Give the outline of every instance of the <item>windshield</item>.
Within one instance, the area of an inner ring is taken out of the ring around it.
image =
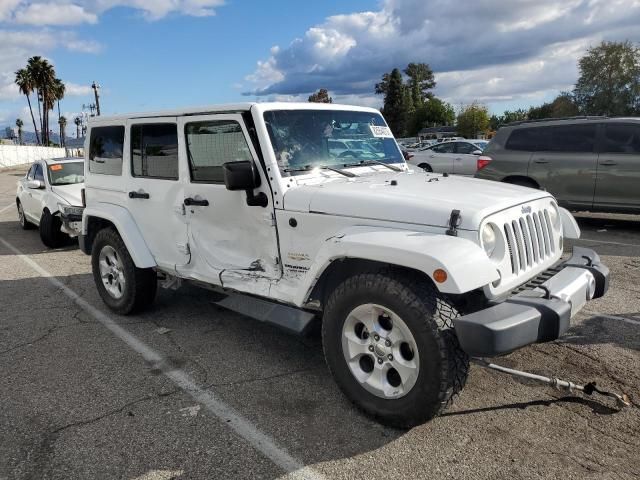
[[[69,163],[60,163],[49,165],[48,170],[49,183],[53,186],[57,186],[81,183],[84,181],[84,162],[71,162]]]
[[[346,167],[368,162],[404,163],[404,159],[390,131],[380,114],[365,112],[325,110],[281,110],[265,112],[264,118],[278,163],[282,172],[298,173],[316,168],[327,167]]]

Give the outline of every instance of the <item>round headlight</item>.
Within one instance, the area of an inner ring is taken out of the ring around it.
[[[496,232],[494,228],[490,223],[484,226],[482,233],[482,244],[485,251],[488,256],[491,257],[495,250],[497,242],[497,237]]]
[[[555,203],[551,203],[550,208],[548,211],[550,220],[555,229],[559,229],[560,225],[560,213],[558,207]]]

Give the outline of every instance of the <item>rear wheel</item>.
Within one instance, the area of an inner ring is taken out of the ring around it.
[[[432,167],[429,165],[425,163],[419,165],[419,168],[422,168],[425,172],[429,172],[429,173],[433,172]]]
[[[44,245],[50,248],[57,248],[63,246],[67,243],[69,243],[69,237],[61,231],[62,223],[60,218],[56,215],[52,215],[47,208],[43,212],[40,220],[39,231],[41,239]]]
[[[444,299],[430,282],[419,277],[390,272],[357,275],[346,280],[329,296],[323,319],[323,345],[328,366],[341,389],[356,405],[385,424],[397,427],[409,427],[420,424],[438,415],[465,384],[469,365],[467,355],[460,349],[451,321],[457,314],[455,308]]]
[[[126,247],[119,234],[112,227],[99,231],[94,240],[92,251],[92,269],[95,283],[102,299],[107,306],[116,313],[124,315],[143,310],[151,304],[155,297],[157,286],[157,274],[152,268],[141,269],[136,267]]]
[[[24,212],[24,208],[19,200],[17,203],[18,218],[20,225],[23,230],[29,230],[34,228],[34,225],[30,222],[27,219]]]

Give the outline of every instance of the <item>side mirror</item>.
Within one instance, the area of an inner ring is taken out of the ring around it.
[[[40,180],[28,180],[27,183],[27,187],[30,189],[40,189],[44,188],[44,183]]]
[[[254,167],[253,161],[239,161],[237,162],[228,162],[223,165],[224,180],[226,188],[231,191],[245,190],[247,205],[265,207],[268,205],[268,197],[264,192],[260,192],[256,195],[253,190],[261,185],[261,180],[258,172]]]
[[[483,152],[480,150],[476,150],[471,153],[474,155],[482,155]]]

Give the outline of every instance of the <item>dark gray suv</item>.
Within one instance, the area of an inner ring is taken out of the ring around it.
[[[501,128],[482,154],[487,165],[476,173],[476,178],[495,180],[546,190],[553,194],[563,206],[575,210],[585,210],[636,213],[640,213],[640,118],[581,117],[577,118],[513,123]]]

